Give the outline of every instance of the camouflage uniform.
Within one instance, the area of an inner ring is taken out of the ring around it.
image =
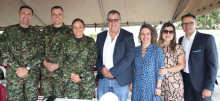
[[[7,27],[4,32],[0,37],[0,41],[2,45],[2,51],[1,49],[2,54],[2,58],[1,56],[2,62],[8,63],[7,64],[7,69],[6,67],[7,72],[6,74],[7,84],[6,89],[7,87],[7,101],[36,101],[38,98],[39,92],[38,85],[39,87],[40,68],[37,66],[43,61],[44,53],[45,55],[44,48],[44,42],[43,37],[39,30],[35,27],[29,26],[29,28],[25,30],[19,25],[21,24],[18,24]],[[28,66],[32,69],[28,72],[28,77],[24,78],[17,77],[16,70],[19,67],[25,67]]]
[[[61,52],[66,52],[66,58],[64,61],[64,69],[65,67],[63,74],[64,73],[63,79],[65,86],[65,91],[66,95],[68,98],[81,99],[91,99],[93,98],[95,93],[94,90],[95,89],[94,74],[93,69],[96,62],[97,54],[97,46],[94,40],[90,37],[84,35],[82,39],[78,42],[77,43],[76,39],[74,35],[64,43],[64,51]],[[71,75],[72,73],[79,74],[80,78],[81,76],[81,81],[77,83],[74,83],[71,79]]]
[[[68,34],[66,34],[71,32],[71,28],[70,28],[67,26],[63,25],[62,27],[58,28],[53,27],[53,25],[48,25],[50,26],[46,26],[43,30],[43,32],[45,39],[45,46],[46,44],[45,50],[46,52],[45,59],[47,62],[56,63],[60,63],[64,55],[62,55],[60,51],[62,48],[61,42],[62,44],[64,40],[68,38]],[[49,96],[64,97],[63,87],[62,80],[62,66],[58,66],[60,67],[56,70],[52,72],[49,72],[44,66],[41,70],[42,80],[42,86],[43,94],[44,98],[48,98]]]

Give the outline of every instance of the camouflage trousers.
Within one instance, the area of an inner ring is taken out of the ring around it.
[[[7,80],[7,87],[6,85],[7,93],[7,101],[37,101],[39,93],[39,82],[29,80],[27,81],[10,80],[9,80]]]
[[[77,83],[72,82],[74,81],[68,80],[68,82],[63,83],[65,84],[64,86],[65,96],[71,99],[91,99],[89,100],[93,99],[95,92],[95,84],[90,82],[86,83],[79,82]]]
[[[50,96],[54,96],[59,98],[63,98],[65,97],[64,94],[63,85],[62,80],[53,78],[54,77],[42,77],[41,84],[42,82],[42,91],[44,98],[44,99],[49,97]]]

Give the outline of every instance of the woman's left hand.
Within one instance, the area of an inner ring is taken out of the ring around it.
[[[159,69],[158,72],[162,77],[164,75],[167,74],[168,70],[166,67],[160,67],[163,69]]]
[[[75,83],[77,83],[81,81],[81,80],[78,74],[76,74],[72,73],[71,76],[71,80]]]
[[[160,96],[161,94],[161,90],[157,89],[155,89],[155,96]]]

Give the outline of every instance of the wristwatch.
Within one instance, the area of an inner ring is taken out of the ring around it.
[[[26,69],[28,71],[32,70],[31,69],[31,68],[27,66]]]
[[[79,75],[79,78],[82,79],[83,77]]]

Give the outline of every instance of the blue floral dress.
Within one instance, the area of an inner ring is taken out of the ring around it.
[[[144,57],[142,57],[142,47],[140,46],[136,47],[136,56],[134,62],[133,69],[134,67],[134,75],[133,86],[132,101],[151,101],[155,100],[155,90],[157,82],[157,79],[164,79],[158,73],[158,69],[162,69],[160,68],[164,66],[164,58],[163,53],[161,48],[152,44],[150,44],[147,49]],[[156,101],[160,101],[161,98],[160,97],[156,99],[160,99]]]

